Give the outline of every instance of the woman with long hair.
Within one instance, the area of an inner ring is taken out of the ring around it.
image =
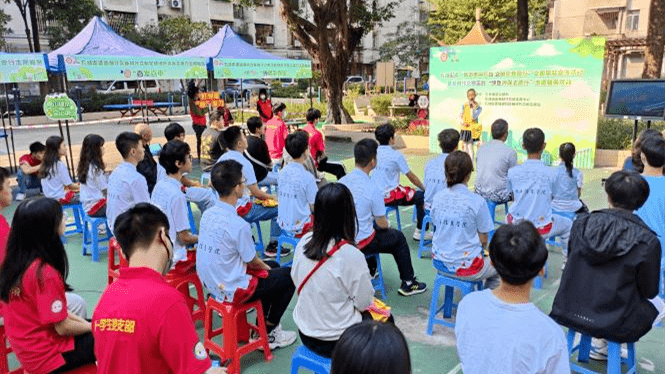
[[[105,165],[103,159],[105,141],[101,136],[94,134],[89,134],[83,140],[78,167],[77,171],[81,185],[81,191],[80,195],[83,207],[89,216],[94,217],[106,217],[106,207],[107,177],[105,173]]]
[[[268,96],[268,91],[263,88],[259,90],[259,99],[257,102],[257,110],[263,123],[267,123],[269,120],[273,118],[273,106],[271,100]]]
[[[194,81],[190,81],[187,92],[189,100],[190,113],[192,120],[192,126],[196,135],[197,143],[197,157],[200,161],[201,155],[201,137],[206,128],[206,113],[208,113],[208,108],[200,108],[196,105],[199,100],[199,94],[200,90]]]
[[[580,199],[583,183],[583,174],[576,168],[574,168],[573,163],[576,153],[576,149],[573,143],[567,142],[560,145],[559,150],[559,154],[561,161],[560,165],[556,170],[556,181],[553,190],[553,196],[552,205],[553,213],[565,216],[573,220],[577,211],[584,210],[584,205]]]
[[[303,344],[318,355],[330,357],[341,335],[347,328],[363,319],[361,313],[371,305],[374,293],[371,278],[364,254],[355,247],[354,241],[357,225],[355,207],[351,193],[347,187],[339,183],[325,185],[316,195],[314,212],[314,229],[300,240],[295,252],[291,275],[298,292],[298,299],[293,315]]]
[[[38,175],[41,179],[42,188],[45,197],[52,198],[64,205],[69,204],[77,204],[79,201],[77,194],[80,188],[79,184],[73,182],[69,174],[67,166],[60,159],[66,155],[67,149],[64,143],[64,139],[58,136],[50,136],[46,141],[46,147],[44,157]]]
[[[0,269],[0,298],[3,303],[3,315],[7,337],[19,361],[26,372],[37,374],[60,373],[95,362],[91,323],[68,311],[67,297],[65,293],[69,288],[66,282],[68,274],[68,261],[66,252],[60,237],[64,234],[65,226],[61,205],[55,199],[41,198],[23,201],[17,208],[13,218],[7,246],[7,256]]]

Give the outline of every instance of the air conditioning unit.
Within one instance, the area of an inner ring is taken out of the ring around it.
[[[171,8],[177,9],[181,9],[182,7],[182,0],[170,0],[170,4]]]
[[[274,37],[272,36],[267,36],[266,39],[266,44],[272,45],[273,43],[274,45]]]
[[[156,0],[156,5],[157,7],[161,7],[165,6],[165,0]]]

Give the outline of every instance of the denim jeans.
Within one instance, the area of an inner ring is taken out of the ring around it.
[[[19,168],[17,175],[17,180],[19,189],[19,193],[25,194],[27,190],[32,189],[41,189],[41,180],[35,175],[27,175]]]
[[[270,237],[271,240],[277,240],[281,233],[281,230],[276,221],[276,219],[278,212],[278,207],[267,208],[263,206],[256,204],[252,204],[252,208],[243,218],[248,222],[262,221],[271,220]]]

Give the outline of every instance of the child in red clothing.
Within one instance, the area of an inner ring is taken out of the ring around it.
[[[286,138],[288,135],[288,129],[282,118],[285,116],[286,112],[285,113],[286,105],[283,103],[279,103],[274,105],[274,116],[266,123],[265,139],[269,150],[270,156],[274,163],[281,163]]]
[[[19,192],[16,197],[17,200],[23,200],[26,194],[29,189],[41,189],[41,184],[38,176],[38,172],[45,153],[45,146],[40,142],[35,142],[29,145],[30,153],[22,155],[19,159],[19,168],[17,172],[17,179],[19,190]]]
[[[10,175],[7,169],[0,167],[0,212],[11,205],[12,199],[10,183]],[[3,262],[6,254],[6,246],[9,234],[10,228],[8,223],[4,216],[0,215],[0,264]]]

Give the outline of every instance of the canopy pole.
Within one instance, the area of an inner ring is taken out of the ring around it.
[[[4,111],[3,110],[3,115],[1,116],[3,130],[5,137],[6,146],[8,155],[10,170],[11,173],[15,172],[14,171],[11,154],[10,152],[9,143],[6,126],[5,123],[4,115]],[[18,168],[16,168],[16,172],[18,172]],[[5,86],[5,91],[6,89],[6,84]]]
[[[17,165],[17,172],[18,170],[18,164],[16,160],[15,149],[15,144],[13,130],[13,126],[11,118],[10,110],[9,105],[9,101],[7,87],[6,83],[4,84],[5,92],[5,100],[7,107],[8,121],[10,129],[10,133],[12,145],[12,152],[14,160],[14,164]]]
[[[309,78],[309,85],[307,94],[310,98],[310,108],[313,108],[313,103],[312,86],[312,80],[313,79]]]
[[[76,181],[76,169],[74,165],[73,153],[72,148],[71,141],[71,137],[69,124],[69,120],[65,120],[65,124],[67,133],[67,137],[69,150],[69,155],[70,155],[72,170],[71,168],[72,179]]]
[[[68,170],[70,177],[72,177],[72,173],[71,166],[69,161],[70,157],[66,154],[65,155],[65,159]],[[58,126],[60,134],[60,136],[63,140],[64,142],[65,137],[62,126],[62,121],[60,120],[58,120]]]
[[[240,79],[240,93],[241,99],[240,97],[241,109],[241,123],[244,123],[244,104],[243,85],[243,79]]]

